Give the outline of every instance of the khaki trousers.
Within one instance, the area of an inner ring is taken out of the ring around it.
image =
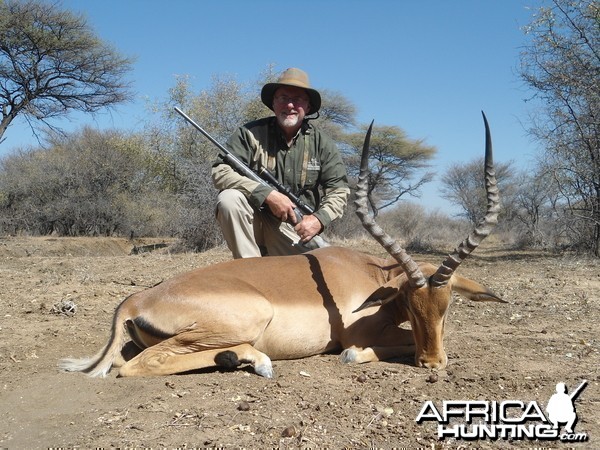
[[[281,221],[267,212],[260,211],[252,206],[240,191],[233,189],[225,189],[217,195],[216,217],[228,246],[234,258],[249,258],[247,257],[290,255],[303,253],[311,249],[299,244],[299,237],[290,224]]]

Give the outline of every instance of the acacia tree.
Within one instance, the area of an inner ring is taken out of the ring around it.
[[[458,163],[452,164],[441,178],[441,196],[460,207],[462,211],[458,215],[467,219],[474,225],[480,222],[485,214],[487,201],[484,178],[484,157],[479,157],[468,163]],[[496,163],[494,165],[500,191],[502,195],[502,205],[504,214],[507,209],[512,209],[512,201],[514,194],[513,168],[511,163]]]
[[[129,85],[123,78],[131,68],[131,60],[122,56],[95,36],[83,17],[60,9],[55,5],[39,0],[6,0],[0,3],[0,107],[1,111],[0,132],[0,141],[10,123],[19,115],[26,119],[34,132],[40,123],[52,128],[49,119],[63,116],[74,110],[92,113],[130,99]]]
[[[521,55],[521,77],[534,91],[542,106],[539,115],[532,120],[531,134],[544,145],[544,169],[553,175],[562,199],[557,210],[562,216],[563,221],[571,224],[571,236],[574,244],[585,248],[600,258],[600,4],[594,0],[552,0],[552,6],[540,9],[535,19],[525,30],[531,39]]]
[[[545,226],[551,221],[552,210],[552,206],[556,197],[556,187],[549,173],[544,171],[531,173],[529,172],[521,172],[516,178],[516,191],[514,197],[514,210],[512,216],[516,222],[520,224],[523,231],[520,237],[521,245],[538,247],[547,245],[549,236]],[[554,230],[556,233],[556,226]]]
[[[420,188],[426,183],[431,181],[433,177],[433,172],[426,172],[421,175],[417,174],[427,167],[427,162],[432,158],[436,151],[434,147],[425,145],[422,140],[410,140],[398,126],[378,126],[373,128],[370,140],[369,165],[369,172],[367,192],[367,199],[375,217],[379,211],[395,204],[403,197],[410,196],[418,197]],[[346,150],[346,158],[348,166],[348,172],[356,177],[360,169],[360,159],[365,133],[361,132],[350,135],[348,139],[349,146]]]
[[[346,130],[355,124],[356,108],[352,102],[341,93],[325,89],[320,90],[322,98],[322,104],[318,114],[318,118],[314,120],[316,124],[341,146],[343,146],[346,139]]]

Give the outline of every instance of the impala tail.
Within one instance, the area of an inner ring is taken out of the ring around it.
[[[115,361],[120,355],[120,353],[126,341],[126,335],[123,323],[128,319],[126,311],[121,307],[123,303],[118,307],[114,316],[111,331],[111,335],[106,345],[95,355],[91,357],[77,358],[66,358],[61,360],[58,365],[59,369],[69,372],[81,372],[85,373],[91,377],[105,377],[109,372]]]

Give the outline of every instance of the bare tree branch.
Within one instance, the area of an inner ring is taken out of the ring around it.
[[[99,40],[88,26],[84,18],[60,9],[55,5],[38,0],[19,1],[7,0],[0,3],[0,100],[2,108],[2,117],[0,123],[0,139],[17,115],[24,115],[32,127],[38,122],[47,126],[50,119],[64,116],[74,110],[93,113],[131,99],[130,85],[124,78],[131,68],[132,60],[121,56],[112,48]]]

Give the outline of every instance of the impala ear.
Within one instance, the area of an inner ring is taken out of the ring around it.
[[[352,312],[355,313],[367,308],[377,306],[383,305],[395,299],[400,291],[399,287],[400,283],[399,279],[402,275],[393,279],[380,287],[371,294],[357,309]],[[403,279],[406,279],[405,275]]]
[[[503,299],[486,287],[472,280],[455,274],[453,277],[452,289],[464,297],[473,301],[489,301],[503,303],[509,303]]]

